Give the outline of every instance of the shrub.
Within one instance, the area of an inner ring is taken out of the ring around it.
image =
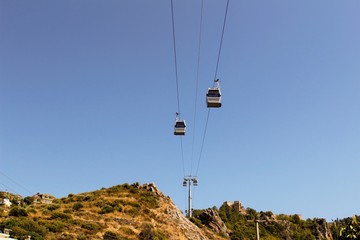
[[[114,208],[113,207],[109,205],[104,205],[106,206],[103,206],[99,212],[99,214],[103,214],[110,213],[114,211]]]
[[[87,240],[91,238],[83,233],[81,233],[81,234],[77,236],[77,240]]]
[[[51,211],[52,211],[56,210],[60,208],[60,205],[54,204],[52,204],[48,206],[47,209]]]
[[[96,234],[98,232],[103,229],[103,225],[102,227],[99,223],[86,222],[82,222],[84,223],[81,223],[81,228],[87,230],[88,233],[91,234]]]
[[[51,214],[51,219],[57,219],[64,220],[68,220],[72,218],[69,214],[59,212],[55,212]]]
[[[51,221],[42,222],[38,223],[46,227],[50,232],[54,232],[54,233],[58,232],[62,232],[62,231],[67,225],[61,221],[57,220],[49,220]]]
[[[95,198],[92,196],[91,196],[88,195],[84,197],[83,201],[91,201]]]
[[[115,233],[110,231],[106,231],[103,236],[103,239],[106,240],[119,240],[121,239],[119,235]]]
[[[139,215],[140,213],[139,209],[137,208],[132,208],[126,211],[130,216],[135,217]]]
[[[201,220],[198,219],[194,217],[192,217],[191,216],[190,221],[196,225],[197,227],[202,228],[203,226]]]
[[[62,211],[67,214],[71,214],[72,213],[72,209],[66,209]]]
[[[26,197],[25,197],[23,201],[24,201],[25,204],[30,205],[33,203],[34,199],[33,197],[28,196]]]
[[[25,209],[17,206],[16,206],[12,208],[9,213],[9,216],[13,216],[17,217],[26,216],[28,215]]]
[[[142,230],[139,235],[139,239],[142,240],[165,240],[167,239],[165,235],[165,234],[158,230],[154,230],[154,229],[151,225],[147,224],[145,224],[142,226]]]
[[[79,203],[75,203],[72,208],[73,210],[77,211],[81,209],[82,207],[83,209],[83,204]]]
[[[140,201],[150,208],[157,208],[159,206],[157,197],[152,193],[150,192],[146,192],[142,193],[140,197]]]
[[[40,240],[44,239],[47,233],[47,229],[43,226],[39,224],[39,223],[25,217],[18,217],[20,218],[15,218],[1,222],[0,225],[1,228],[8,228],[12,229],[11,236],[11,237],[19,239],[23,239],[27,237],[29,234],[32,238],[30,239],[35,239]]]
[[[142,227],[142,231],[139,234],[139,239],[142,240],[150,240],[154,239],[155,235],[153,231],[153,230],[152,226],[148,224],[144,224]]]

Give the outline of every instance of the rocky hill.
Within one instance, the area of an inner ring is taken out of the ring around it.
[[[238,202],[225,202],[219,209],[215,207],[203,210],[194,210],[192,219],[187,219],[171,200],[157,189],[154,184],[142,184],[135,183],[119,185],[95,191],[78,194],[70,194],[66,197],[59,199],[47,194],[38,194],[23,199],[19,196],[8,193],[0,193],[0,231],[10,230],[11,237],[18,239],[47,239],[92,239],[120,240],[127,239],[153,240],[178,239],[203,240],[207,239],[222,240],[252,240],[256,238],[255,220],[259,222],[260,240],[312,240],[343,240],[345,234],[356,237],[350,239],[360,239],[360,217],[349,218],[330,223],[318,218],[302,220],[300,215],[290,215],[280,214],[276,215],[271,212],[257,212],[253,209],[244,207]]]
[[[158,239],[192,239],[196,240],[213,239],[227,239],[206,228],[200,228],[187,219],[168,197],[163,194],[152,184],[140,185],[136,183],[131,185],[125,184],[92,192],[83,193],[75,195],[70,193],[68,197],[57,199],[53,199],[51,203],[27,198],[21,206],[13,206],[8,209],[2,207],[1,212],[0,229],[4,228],[11,229],[10,236],[20,239],[24,239],[29,235],[34,239]]]

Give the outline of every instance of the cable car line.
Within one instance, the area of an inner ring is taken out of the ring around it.
[[[182,136],[180,139],[181,148],[182,162],[183,174],[185,177],[185,169],[184,154],[183,147]]]
[[[175,30],[174,13],[173,0],[171,0],[171,6],[172,20],[172,24],[173,42],[174,60],[175,66],[175,70],[176,84],[177,96],[177,100],[178,112],[180,116],[180,99],[179,92],[178,75],[177,57],[176,50],[176,43]]]
[[[190,171],[190,175],[192,175],[192,171],[194,155],[194,151],[196,127],[197,106],[198,92],[199,75],[200,69],[200,63],[201,49],[202,29],[203,9],[203,0],[201,0],[200,17],[199,35],[198,48],[197,68],[196,84],[195,93],[194,113],[193,124],[193,132],[192,147],[191,158]]]
[[[173,0],[171,0],[172,29],[173,43],[173,49],[175,69],[177,101],[178,108],[178,112],[176,114],[176,118],[174,130],[174,135],[180,135],[181,154],[184,177],[188,177],[189,183],[190,185],[190,181],[194,180],[194,186],[196,181],[197,186],[197,181],[196,177],[198,174],[203,153],[206,138],[207,134],[208,125],[210,117],[211,108],[217,108],[221,107],[221,94],[219,82],[217,78],[218,71],[220,60],[227,17],[229,4],[229,0],[227,0],[225,12],[222,27],[220,42],[216,60],[216,64],[214,78],[213,88],[209,88],[206,97],[206,101],[208,110],[204,129],[202,137],[200,151],[198,160],[197,160],[195,176],[192,175],[193,166],[194,162],[194,156],[196,123],[197,111],[198,91],[200,64],[202,32],[203,10],[203,0],[201,0],[201,9],[198,45],[197,64],[197,71],[195,92],[195,96],[194,109],[192,146],[190,170],[190,175],[186,176],[185,173],[185,166],[183,145],[182,136],[185,136],[186,125],[185,121],[180,119],[180,97],[179,88],[178,67],[176,45],[175,23],[174,10],[174,5]]]
[[[174,128],[174,134],[176,135],[180,135],[181,154],[183,171],[183,175],[185,175],[185,168],[184,155],[182,139],[181,135],[185,135],[185,131],[186,127],[185,121],[181,121],[180,118],[180,103],[178,73],[177,57],[176,50],[176,41],[175,28],[174,11],[174,7],[173,0],[171,0],[171,5],[172,25],[173,45],[174,56],[175,72],[176,87],[177,97],[177,103],[178,111],[176,114],[176,120]]]
[[[188,209],[187,216],[190,217],[192,216],[192,210],[191,206],[192,202],[191,191],[191,186],[198,186],[198,182],[197,177],[199,169],[207,133],[208,125],[210,114],[211,108],[217,108],[221,107],[221,94],[219,82],[217,75],[222,47],[223,39],[227,16],[229,3],[229,0],[227,1],[223,25],[222,28],[220,43],[216,64],[213,88],[209,88],[206,97],[206,102],[208,110],[202,140],[199,157],[197,162],[196,173],[194,177],[192,174],[193,163],[194,149],[195,139],[196,121],[197,109],[198,89],[199,77],[201,44],[202,28],[203,6],[203,0],[201,0],[201,6],[200,27],[198,48],[197,71],[195,94],[193,131],[191,159],[190,166],[190,175],[185,175],[185,166],[182,136],[185,135],[186,127],[185,121],[180,119],[180,104],[179,87],[178,72],[176,50],[175,22],[174,17],[174,7],[173,0],[171,1],[172,26],[175,70],[176,80],[177,99],[178,105],[178,111],[176,114],[176,120],[174,128],[174,135],[180,135],[181,154],[182,160],[184,177],[183,186],[188,188]]]
[[[229,0],[227,0],[227,3],[225,13],[224,20],[223,24],[221,37],[219,50],[218,53],[216,68],[215,73],[214,80],[218,79],[217,78],[218,67],[220,59],[221,52],[222,48],[223,39],[225,28],[227,17],[229,2]],[[215,86],[215,82],[213,86],[214,88]]]
[[[202,141],[200,152],[197,165],[195,176],[198,176],[198,172],[201,160],[203,150],[205,141],[206,134],[207,132],[207,128],[210,114],[210,110],[211,110],[209,107],[208,111],[205,125]]]
[[[214,89],[209,89],[209,92],[207,93],[210,94],[210,90],[217,90],[217,97],[215,97],[215,100],[217,100],[217,104],[214,106],[219,107],[221,107],[221,94],[219,85],[219,81],[217,78],[218,67],[219,65],[222,47],[224,33],[226,24],[228,9],[229,4],[229,0],[227,0],[226,8],[225,13],[222,29],[222,30],[219,49],[218,53],[216,66],[214,79],[213,88]],[[198,173],[203,151],[206,136],[210,113],[211,108],[208,108],[208,112],[205,125],[202,142],[199,157],[195,175],[198,176]],[[209,102],[209,98],[212,99],[210,98],[208,94],[207,98],[207,105]],[[217,88],[214,86],[217,85]]]

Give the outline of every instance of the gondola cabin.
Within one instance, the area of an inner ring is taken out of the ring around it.
[[[222,104],[221,103],[221,93],[220,88],[216,87],[218,88],[209,88],[207,93],[206,98],[207,107],[210,108],[220,108]]]
[[[174,135],[185,135],[186,128],[186,124],[184,120],[176,120],[174,128]]]

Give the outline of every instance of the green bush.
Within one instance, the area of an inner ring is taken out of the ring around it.
[[[83,233],[81,233],[81,234],[77,236],[77,240],[85,240],[92,239],[90,237]]]
[[[9,213],[9,216],[13,216],[18,217],[24,216],[24,217],[28,215],[26,210],[23,208],[16,206],[12,208],[11,209]]]
[[[46,227],[39,224],[39,223],[25,217],[17,217],[19,218],[14,218],[7,220],[4,221],[0,223],[0,228],[8,228],[12,230],[11,232],[11,236],[12,238],[23,239],[27,237],[29,234],[32,238],[31,239],[37,240],[41,240],[45,238],[45,237],[48,232]]]
[[[151,208],[155,208],[159,207],[158,199],[157,196],[150,192],[143,192],[145,193],[141,193],[140,200],[140,202],[147,206],[147,207]]]
[[[135,217],[139,215],[140,215],[140,210],[137,208],[132,208],[126,211],[130,216]]]
[[[84,197],[83,201],[91,201],[95,198],[92,196],[91,196],[88,195]]]
[[[71,214],[73,212],[72,209],[65,209],[62,211],[66,214]]]
[[[194,217],[190,218],[190,221],[196,225],[197,227],[202,228],[203,226],[201,220],[198,219]]]
[[[79,203],[75,203],[72,208],[73,210],[77,211],[84,207],[83,204]]]
[[[341,228],[339,235],[339,239],[341,240],[354,239],[360,239],[360,225],[357,219],[357,217],[358,216],[354,215],[350,222],[348,222],[346,226]]]
[[[71,215],[65,213],[57,212],[53,212],[51,215],[51,219],[55,219],[66,220],[70,220],[72,218]]]
[[[104,205],[106,206],[103,206],[99,212],[99,214],[105,214],[109,213],[114,212],[114,208],[113,207],[109,205]]]
[[[103,227],[100,223],[92,222],[87,222],[83,221],[81,222],[80,222],[76,225],[80,225],[82,229],[86,230],[86,233],[89,234],[93,235],[97,233],[103,229]]]
[[[121,239],[119,235],[115,233],[110,231],[106,231],[103,236],[103,239],[106,240],[119,240]]]
[[[60,208],[60,205],[56,204],[52,204],[48,206],[47,205],[47,209],[51,211],[52,211],[56,210]]]
[[[24,201],[25,204],[30,205],[33,203],[34,199],[34,197],[26,196],[28,197],[25,197],[23,201]]]
[[[162,232],[158,230],[155,230],[152,226],[148,224],[144,224],[142,227],[142,230],[139,235],[139,240],[165,240],[167,239],[166,235]]]
[[[57,220],[51,220],[44,222],[40,222],[41,225],[46,227],[50,232],[55,232],[53,233],[62,232],[67,226],[67,224],[61,221]]]

